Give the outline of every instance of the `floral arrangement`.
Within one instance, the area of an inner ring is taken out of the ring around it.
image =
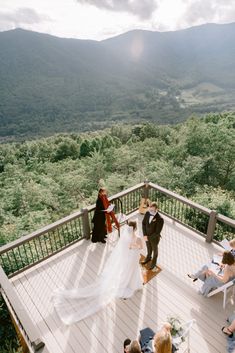
[[[171,335],[174,337],[181,336],[181,335],[183,331],[181,320],[179,317],[170,316],[167,318],[167,322],[171,325],[172,329],[171,327]]]

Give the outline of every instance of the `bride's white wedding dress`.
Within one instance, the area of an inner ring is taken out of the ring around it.
[[[141,271],[139,264],[140,250],[135,247],[136,242],[133,233],[133,229],[127,225],[126,225],[121,228],[120,238],[116,246],[105,264],[102,272],[95,282],[85,287],[70,289],[57,289],[53,295],[53,299],[56,310],[62,321],[66,324],[71,324],[79,321],[95,313],[104,307],[116,298],[128,298],[132,296],[136,290],[143,288],[143,281]],[[134,248],[130,249],[129,247],[134,244]]]

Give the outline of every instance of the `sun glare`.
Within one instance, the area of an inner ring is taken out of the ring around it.
[[[185,12],[186,7],[187,3],[181,0],[164,0],[159,7],[157,12],[156,15],[157,16],[155,20],[156,27],[162,27],[167,29],[165,30],[174,30],[178,28],[179,26],[180,21],[184,12]]]
[[[132,58],[133,60],[138,61],[143,51],[144,47],[143,40],[142,41],[142,36],[137,34],[133,41],[130,49]]]

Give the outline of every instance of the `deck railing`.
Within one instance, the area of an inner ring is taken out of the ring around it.
[[[225,238],[230,239],[235,236],[235,221],[218,214],[214,211],[193,202],[156,184],[145,182],[134,186],[110,197],[110,201],[115,204],[116,213],[122,212],[127,215],[138,209],[142,197],[148,198],[152,201],[156,201],[161,212],[171,218],[195,231],[206,238],[207,243],[213,240],[219,241]],[[0,264],[3,268],[6,274],[11,277],[28,268],[46,259],[78,241],[84,238],[89,239],[92,227],[92,220],[95,208],[95,203],[82,210],[74,213],[43,228],[30,234],[5,245],[0,248]]]
[[[6,274],[10,277],[17,274],[34,265],[45,260],[51,256],[63,250],[67,247],[84,238],[90,238],[90,235],[92,227],[92,219],[95,208],[95,203],[85,209],[74,213],[28,235],[22,237],[10,243],[5,245],[0,248],[0,264],[3,268]],[[111,197],[110,196],[110,201],[114,203],[117,212],[123,212],[127,214],[137,209],[141,198],[141,191],[145,185],[143,182],[137,185]]]
[[[149,198],[156,201],[162,213],[182,224],[187,226],[191,228],[202,235],[207,235],[208,224],[209,224],[211,210],[195,203],[189,200],[166,189],[152,183],[149,183],[150,188],[149,193]]]
[[[17,327],[20,334],[27,346],[29,351],[33,353],[38,352],[48,353],[47,349],[41,339],[40,334],[37,329],[34,325],[31,319],[25,310],[16,293],[13,287],[0,265],[0,292],[8,308],[9,312]]]
[[[213,240],[221,240],[225,238],[229,240],[230,240],[233,238],[235,238],[235,220],[232,219],[227,217],[220,214],[217,214],[216,217],[216,222]]]
[[[30,234],[5,245],[0,248],[0,289],[3,297],[13,317],[19,326],[22,333],[29,346],[29,349],[33,352],[42,346],[38,332],[31,328],[32,323],[22,307],[16,294],[7,276],[11,277],[46,259],[78,241],[85,238],[89,239],[91,234],[92,224],[92,219],[96,205],[94,204],[84,209],[74,213],[58,221]],[[140,204],[141,198],[149,199],[157,202],[161,213],[190,228],[206,238],[207,242],[222,240],[224,238],[230,239],[235,237],[235,221],[227,217],[218,214],[214,211],[193,202],[156,184],[145,182],[130,188],[110,197],[110,201],[115,204],[116,213],[121,212],[127,215],[137,210]]]
[[[221,215],[214,211],[200,205],[188,199],[157,185],[150,182],[148,185],[148,195],[150,199],[156,201],[162,213],[191,229],[203,236],[204,236],[207,242],[211,242],[213,240],[217,242],[225,238],[229,240],[235,237],[235,220],[229,218]]]
[[[46,259],[69,246],[80,239],[84,237],[83,217],[86,217],[86,212],[79,211],[79,212],[64,218],[45,227],[26,236],[24,236],[10,243],[5,245],[0,248],[0,263],[6,273],[9,277]]]

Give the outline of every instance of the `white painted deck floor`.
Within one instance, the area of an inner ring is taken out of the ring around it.
[[[140,329],[148,326],[157,331],[169,315],[178,315],[185,321],[196,318],[196,323],[191,330],[190,343],[191,353],[226,353],[226,337],[221,331],[221,327],[225,325],[226,316],[234,311],[233,300],[229,294],[226,309],[222,309],[222,295],[219,294],[211,298],[205,298],[197,293],[200,281],[193,283],[185,274],[193,272],[210,259],[213,254],[219,251],[219,247],[214,244],[207,244],[203,237],[165,217],[165,222],[159,247],[159,254],[158,263],[162,271],[130,299],[113,301],[107,308],[92,316],[72,326],[65,326],[60,320],[54,309],[51,297],[52,291],[58,287],[70,288],[87,284],[92,282],[102,270],[105,260],[115,244],[116,233],[111,234],[110,242],[105,245],[101,244],[93,244],[89,241],[83,240],[44,262],[18,275],[11,280],[19,297],[39,331],[50,353],[116,353],[123,352],[122,344],[125,338],[136,339]],[[141,214],[138,221],[141,222]]]

